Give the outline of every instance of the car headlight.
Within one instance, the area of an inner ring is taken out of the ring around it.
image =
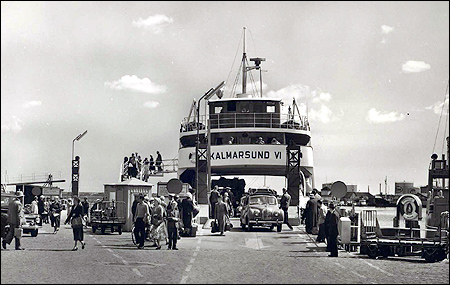
[[[40,218],[38,217],[36,217],[35,221],[38,225],[40,222]]]
[[[260,210],[256,209],[253,209],[252,212],[253,215],[258,216],[260,215]]]
[[[277,213],[276,211],[274,214],[275,217],[278,217],[279,215],[278,211]]]

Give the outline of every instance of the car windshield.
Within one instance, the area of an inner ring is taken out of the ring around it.
[[[251,196],[249,199],[249,205],[264,205],[262,204],[276,205],[276,198],[272,196]]]
[[[2,207],[6,207],[8,206],[10,201],[14,199],[14,197],[10,196],[3,196],[2,194],[1,199],[1,205]]]

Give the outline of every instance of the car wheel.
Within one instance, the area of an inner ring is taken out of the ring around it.
[[[282,224],[278,224],[280,225],[277,225],[277,232],[281,232],[282,228]]]
[[[92,233],[95,233],[97,229],[97,226],[92,226]]]
[[[375,259],[377,257],[378,253],[378,247],[379,246],[375,245],[372,244],[368,246],[368,256],[373,259]]]
[[[104,234],[105,234],[106,228],[107,227],[102,226],[101,229],[101,233]]]
[[[32,237],[36,237],[38,234],[38,230],[37,229],[32,231],[31,230],[31,235]]]
[[[122,227],[120,226],[119,225],[118,230],[119,235],[123,234],[122,233]]]
[[[432,248],[424,248],[423,251],[423,255],[425,259],[426,262],[431,263],[435,262],[436,260],[436,250]]]

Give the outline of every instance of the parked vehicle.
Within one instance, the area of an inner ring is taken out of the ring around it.
[[[125,217],[123,213],[125,202],[121,201],[103,201],[99,203],[97,210],[92,210],[89,224],[92,228],[92,233],[95,233],[97,229],[100,229],[102,234],[105,234],[106,229],[110,229],[111,233],[114,233],[116,230],[121,236],[122,232],[122,228],[125,224]]]
[[[274,190],[262,188],[263,189],[254,189],[246,196],[241,199],[242,203],[242,207],[240,221],[241,226],[244,230],[246,228],[250,231],[254,227],[267,227],[272,230],[276,225],[277,229],[277,232],[281,232],[282,226],[284,219],[284,214],[280,207],[276,194]]]
[[[23,220],[22,225],[23,233],[25,234],[30,233],[32,237],[36,237],[38,235],[38,231],[40,222],[40,216],[37,214],[31,214],[29,208],[31,207],[24,206],[24,222]],[[1,195],[1,212],[3,213],[7,213],[8,211],[8,207],[9,203],[11,200],[16,198],[16,197],[15,193],[2,192]],[[24,197],[21,197],[21,202],[23,206],[24,198]]]

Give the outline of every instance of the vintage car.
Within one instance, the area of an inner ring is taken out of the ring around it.
[[[240,224],[243,229],[247,228],[250,231],[254,226],[264,227],[268,227],[272,230],[276,225],[277,229],[277,232],[281,232],[282,226],[284,219],[284,213],[280,208],[276,193],[274,190],[262,188],[264,189],[252,189],[242,200],[242,207],[240,219]]]
[[[34,214],[30,213],[30,207],[27,206],[29,205],[25,205],[24,210],[24,219],[22,223],[23,234],[24,233],[30,233],[32,237],[36,237],[38,235],[38,231],[39,227],[38,225],[40,222],[40,217],[38,214]],[[2,192],[1,195],[1,212],[3,213],[7,213],[8,211],[8,206],[10,201],[16,197],[15,193]],[[22,205],[23,203],[23,196],[22,198]]]

